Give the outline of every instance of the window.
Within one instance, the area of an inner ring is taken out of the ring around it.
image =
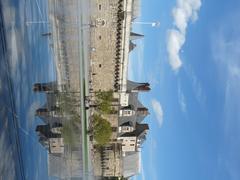
[[[101,4],[99,4],[98,9],[101,10],[102,8]]]
[[[104,26],[105,25],[105,21],[103,20],[102,19],[101,25]]]
[[[100,34],[98,38],[99,38],[100,41],[101,39],[101,35]]]
[[[99,64],[99,68],[103,67],[101,66],[103,65]]]
[[[134,144],[130,144],[130,146],[134,146]]]

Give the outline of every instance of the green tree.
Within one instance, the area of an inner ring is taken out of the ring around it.
[[[79,136],[80,132],[79,130],[80,124],[80,116],[72,116],[71,118],[67,120],[63,123],[62,134],[64,140],[65,141],[63,142],[71,147],[73,147],[74,146],[76,141],[78,141]]]
[[[105,119],[100,116],[101,115],[94,114],[93,117],[93,136],[96,141],[98,145],[102,146],[108,143],[111,137],[112,131],[111,124]]]
[[[97,98],[102,100],[111,101],[113,100],[113,90],[108,90],[110,91],[100,91],[96,93]]]
[[[72,147],[74,146],[76,141],[78,141],[79,129],[79,127],[81,123],[80,115],[78,111],[79,107],[79,102],[78,98],[75,94],[67,92],[63,92],[65,93],[59,93],[57,97],[60,113],[64,118],[65,119],[63,125],[62,131],[62,135],[64,139],[64,143]]]
[[[74,130],[73,130],[74,128],[72,123],[70,122],[66,123],[64,123],[63,126],[62,130],[62,134],[64,141],[64,143],[72,147],[73,146],[74,146],[75,137],[74,136]]]
[[[64,115],[70,115],[75,113],[77,107],[81,106],[80,105],[79,97],[77,97],[74,93],[64,92],[63,93],[59,93],[57,97],[57,98],[59,105],[60,113],[62,113]]]
[[[96,93],[97,101],[98,110],[102,113],[109,114],[113,112],[114,112],[114,111],[111,105],[113,101],[113,91],[111,90],[109,91],[100,91]]]

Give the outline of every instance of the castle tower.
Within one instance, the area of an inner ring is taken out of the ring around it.
[[[150,85],[149,83],[141,83],[130,81],[128,79],[128,91],[133,92],[147,92],[151,90]]]
[[[50,82],[48,83],[35,83],[33,87],[33,91],[38,92],[52,92],[57,90],[57,87],[56,82]]]
[[[144,37],[145,36],[137,33],[131,32],[130,35],[130,40],[135,40],[140,39]]]
[[[149,113],[148,109],[144,107],[139,107],[141,108],[137,108],[137,115],[141,116],[145,116],[149,115]]]

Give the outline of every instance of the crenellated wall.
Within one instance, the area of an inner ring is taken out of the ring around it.
[[[100,90],[104,91],[109,90],[113,90],[117,91],[119,86],[120,76],[119,72],[120,68],[120,62],[121,54],[120,50],[122,47],[122,34],[124,14],[123,11],[123,0],[99,0],[97,1],[92,1],[92,9],[91,23],[92,27],[90,33],[91,31],[91,53],[90,57],[91,61],[91,71],[93,87],[93,91],[97,91]]]

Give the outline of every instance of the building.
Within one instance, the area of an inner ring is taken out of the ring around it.
[[[81,130],[78,123],[74,122],[74,125],[71,121],[71,115],[64,113],[60,107],[61,101],[59,100],[59,96],[61,97],[64,92],[60,92],[59,87],[55,87],[56,82],[51,82],[47,83],[39,83],[35,84],[33,88],[35,92],[42,92],[46,94],[46,103],[42,106],[36,109],[36,115],[43,120],[44,125],[38,125],[36,128],[36,132],[38,133],[39,139],[40,144],[48,150],[48,170],[49,176],[57,177],[62,179],[71,178],[83,178],[83,164],[82,153],[81,134]],[[71,140],[63,139],[66,137],[71,139]],[[65,130],[63,129],[65,125]],[[68,102],[68,104],[72,102]],[[80,117],[79,120],[80,123]]]
[[[50,126],[49,124],[45,125],[38,125],[36,128],[36,132],[38,132],[39,137],[39,141],[49,152],[50,153],[55,155],[59,155],[64,153],[64,143],[63,139],[61,135],[62,124],[57,124],[57,123],[51,127]]]
[[[148,124],[143,123],[144,118],[149,114],[148,109],[139,101],[138,94],[141,92],[147,92],[151,89],[149,83],[139,83],[128,80],[128,74],[129,54],[136,48],[138,40],[145,36],[132,31],[132,24],[139,15],[140,0],[89,0],[91,13],[89,23],[90,40],[89,45],[89,90],[90,94],[89,98],[90,104],[96,100],[96,92],[103,91],[113,91],[114,101],[111,105],[116,111],[110,114],[102,114],[102,117],[110,122],[112,129],[112,135],[109,144],[99,148],[92,140],[93,154],[94,175],[98,177],[123,177],[127,178],[135,175],[139,173],[140,165],[140,157],[141,147],[146,138],[147,133],[149,129]],[[63,164],[68,163],[63,159],[69,159],[69,162],[75,162],[75,164],[81,164],[76,154],[82,154],[79,148],[81,139],[79,134],[79,144],[69,151],[71,155],[75,153],[76,160],[66,154],[67,149],[62,140],[62,135],[58,133],[59,129],[53,126],[57,123],[63,123],[69,119],[64,113],[64,119],[59,112],[59,103],[55,95],[69,89],[75,92],[80,92],[80,80],[79,73],[80,61],[78,61],[80,55],[78,51],[79,45],[79,39],[68,40],[72,35],[77,36],[80,30],[71,26],[65,26],[65,22],[70,22],[81,17],[76,17],[75,11],[71,11],[71,9],[77,10],[74,4],[78,4],[76,0],[71,1],[63,0],[57,10],[55,18],[53,21],[53,36],[60,41],[54,45],[54,49],[59,49],[57,56],[61,72],[59,76],[62,81],[60,86],[53,82],[49,83],[35,84],[33,90],[36,92],[45,92],[47,95],[47,103],[36,111],[36,114],[43,119],[46,124],[37,128],[40,135],[40,142],[45,146],[50,147],[49,152],[55,154],[62,152],[62,146],[64,146],[64,152],[61,156],[49,158],[50,172],[56,176],[63,178],[70,177],[73,173],[75,178],[82,171],[81,167],[75,166],[62,166]],[[94,114],[96,110],[94,107],[89,109],[90,114]],[[60,164],[61,168],[56,169],[54,165],[56,162]],[[63,9],[67,9],[67,11],[59,11]],[[73,149],[77,149],[76,153]]]
[[[94,102],[94,93],[101,91],[106,91],[113,90],[115,99],[117,100],[117,113],[110,116],[103,115],[111,124],[114,130],[117,126],[117,131],[114,131],[110,143],[106,146],[107,150],[103,148],[101,151],[95,152],[94,156],[94,172],[96,176],[110,177],[117,176],[131,177],[137,174],[140,168],[140,152],[142,144],[145,141],[149,126],[142,123],[144,119],[149,113],[147,108],[139,101],[138,96],[139,92],[147,92],[151,89],[149,83],[139,83],[128,80],[128,75],[129,53],[136,48],[138,40],[144,37],[143,35],[132,31],[132,24],[133,22],[139,14],[139,0],[100,0],[96,1],[91,1],[92,8],[91,21],[92,27],[90,31],[91,46],[95,50],[90,52],[90,76],[92,99]],[[112,157],[101,159],[100,157]],[[109,148],[113,146],[119,148]],[[111,154],[117,154],[118,156],[114,156]],[[113,163],[118,161],[122,163]],[[119,159],[119,155],[122,157]]]

